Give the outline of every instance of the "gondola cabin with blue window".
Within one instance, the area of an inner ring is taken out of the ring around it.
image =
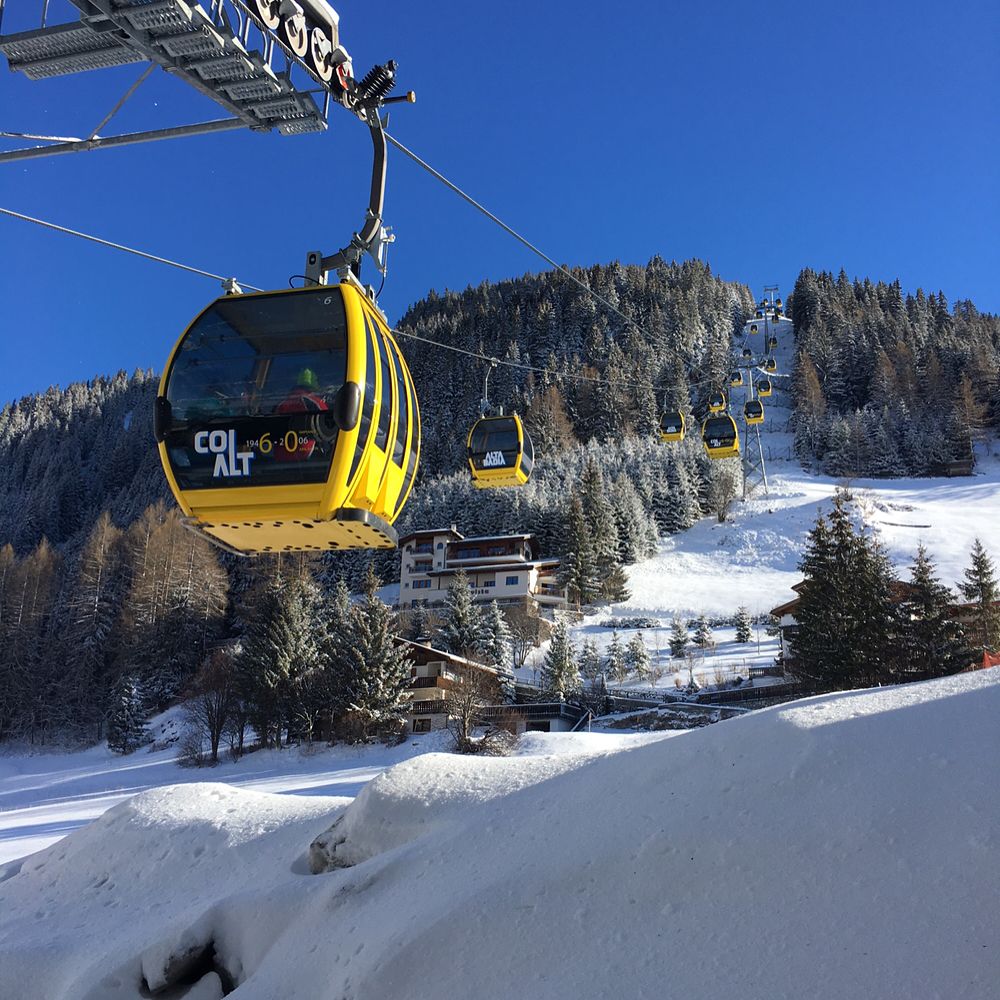
[[[479,488],[488,488],[525,485],[529,478],[534,464],[534,454],[531,440],[518,415],[504,415],[482,416],[471,428],[467,442],[467,454],[473,485]]]
[[[224,548],[243,554],[395,547],[396,533],[392,526],[413,487],[421,447],[419,409],[410,371],[380,311],[355,282],[345,281],[337,285],[228,296],[216,300],[196,318],[174,348],[163,375],[156,404],[155,433],[168,483],[190,526]]]
[[[760,424],[764,422],[764,411],[762,403],[758,400],[748,400],[744,405],[744,416],[746,424],[751,426]]]
[[[762,398],[771,397],[773,390],[771,380],[766,378],[760,380],[757,384],[757,395]]]

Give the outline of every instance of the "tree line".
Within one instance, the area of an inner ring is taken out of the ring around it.
[[[792,654],[787,669],[817,690],[834,690],[926,679],[958,673],[981,661],[984,650],[1000,649],[1000,590],[993,561],[977,538],[957,596],[939,580],[932,556],[919,546],[907,580],[898,579],[877,537],[857,526],[852,518],[848,491],[837,491],[830,513],[819,517],[810,535],[799,567],[805,576],[790,638]]]
[[[793,385],[797,451],[804,460],[818,462],[829,475],[859,477],[933,474],[949,462],[971,458],[973,440],[983,429],[996,426],[1000,416],[995,403],[1000,350],[1000,317],[981,313],[967,299],[950,306],[943,292],[904,294],[898,281],[873,283],[806,269],[799,274],[791,299],[790,314],[795,327],[797,354]]]

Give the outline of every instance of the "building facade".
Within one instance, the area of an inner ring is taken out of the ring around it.
[[[432,529],[410,533],[399,540],[401,558],[399,604],[401,610],[420,603],[430,606],[442,604],[457,573],[463,569],[468,576],[473,598],[477,603],[486,604],[496,600],[500,605],[536,610],[563,608],[567,606],[565,590],[557,583],[559,559],[540,559],[537,539],[532,534],[519,534],[465,538],[453,525],[447,529]]]

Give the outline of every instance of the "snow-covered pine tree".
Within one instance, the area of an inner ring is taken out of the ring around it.
[[[422,601],[412,605],[408,621],[408,631],[410,638],[417,642],[426,643],[431,639],[431,625],[429,616],[426,606]]]
[[[626,679],[628,670],[624,649],[617,631],[613,630],[605,665],[605,672],[616,683],[620,684]]]
[[[650,671],[650,655],[641,634],[637,632],[629,641],[626,649],[625,658],[628,671],[634,672],[640,681],[644,681],[648,679]]]
[[[937,579],[933,562],[923,545],[919,545],[911,571],[910,586],[901,608],[901,619],[903,623],[904,650],[900,660],[900,674],[903,679],[922,679],[953,674],[967,668],[976,657],[969,648],[961,624],[955,620],[953,609],[954,599],[952,592]]]
[[[576,661],[576,652],[570,638],[566,621],[560,618],[556,623],[544,660],[541,674],[542,686],[547,693],[564,698],[572,696],[581,690],[582,684]]]
[[[675,659],[684,657],[690,640],[690,636],[685,621],[679,617],[675,617],[672,622],[671,634],[669,644],[671,655]]]
[[[750,643],[753,638],[753,623],[748,610],[745,606],[740,606],[737,611],[735,618],[736,632],[735,638],[737,643]]]
[[[247,709],[247,714],[262,746],[281,746],[286,725],[299,712],[295,701],[298,678],[325,668],[324,642],[326,627],[318,589],[311,579],[303,574],[289,579],[276,574],[264,589],[254,614],[238,660],[239,691]]]
[[[110,708],[107,721],[107,741],[109,750],[122,755],[129,754],[150,741],[144,726],[143,698],[137,678],[133,675],[121,675],[112,689],[110,699]]]
[[[800,567],[805,579],[796,615],[798,625],[790,668],[798,675],[824,689],[839,689],[863,686],[891,679],[896,644],[901,631],[897,609],[892,602],[893,575],[886,556],[873,540],[855,530],[847,509],[847,496],[838,490],[829,519],[821,515],[809,536]]]
[[[594,639],[589,637],[583,643],[580,654],[580,672],[584,679],[593,683],[602,673],[602,659]]]
[[[577,497],[573,497],[569,505],[566,524],[566,541],[567,547],[562,556],[559,573],[560,584],[566,589],[568,598],[577,608],[592,603],[600,594],[600,586],[591,536],[581,502]]]
[[[369,583],[364,601],[352,609],[349,641],[343,648],[343,673],[348,693],[348,709],[362,739],[369,739],[381,733],[395,731],[405,711],[404,694],[410,682],[411,665],[406,648],[396,641],[397,622],[395,613],[376,595],[376,588]]]
[[[996,567],[979,538],[975,538],[971,554],[971,564],[964,572],[964,582],[959,585],[962,596],[973,605],[969,636],[979,649],[1000,650],[1000,609],[996,606],[1000,596],[996,576]]]
[[[600,588],[600,596],[608,600],[617,601],[627,599],[627,586],[618,555],[619,541],[618,530],[613,508],[609,500],[604,477],[595,459],[591,456],[584,467],[580,490],[584,514],[590,534],[594,556],[594,566]]]
[[[482,617],[480,609],[474,604],[468,577],[464,570],[460,568],[449,587],[442,612],[439,635],[447,651],[471,659],[475,657],[482,638]]]
[[[706,616],[704,614],[698,617],[694,638],[694,642],[700,649],[706,649],[712,645],[713,641],[713,636],[711,627]]]
[[[505,703],[513,703],[515,699],[515,679],[512,668],[512,634],[506,615],[495,599],[487,608],[482,620],[482,638],[479,649],[481,661],[495,669],[502,696]]]

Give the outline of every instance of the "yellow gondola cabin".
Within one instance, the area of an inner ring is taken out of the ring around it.
[[[412,488],[419,458],[420,426],[418,403],[408,366],[378,309],[355,283],[346,281],[338,285],[230,296],[216,300],[194,320],[175,346],[162,377],[155,415],[155,431],[168,483],[189,525],[224,547],[241,554],[289,551],[327,551],[359,547],[394,547],[397,535],[392,527]]]

